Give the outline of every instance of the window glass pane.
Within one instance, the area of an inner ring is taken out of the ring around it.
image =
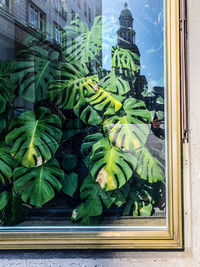
[[[168,168],[166,100],[165,49],[165,6],[162,0],[139,0],[126,1],[100,0],[36,1],[32,0],[30,5],[24,4],[24,10],[18,1],[14,1],[14,23],[0,14],[0,22],[7,24],[7,33],[0,33],[0,104],[0,140],[3,144],[2,151],[0,145],[0,162],[4,162],[0,171],[0,195],[6,200],[0,219],[3,225],[36,225],[76,227],[83,226],[99,227],[124,226],[166,226],[168,213],[168,200],[166,196],[168,188]],[[15,202],[18,217],[13,218],[11,206]],[[68,8],[69,14],[68,18],[64,17]],[[18,27],[26,21],[24,28]],[[2,0],[0,4],[6,4]]]
[[[31,25],[34,25],[34,9],[31,5],[30,9],[29,22]]]

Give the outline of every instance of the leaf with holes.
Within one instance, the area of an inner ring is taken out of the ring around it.
[[[104,123],[104,132],[108,132],[110,141],[115,144],[118,148],[123,149],[130,151],[134,151],[142,146],[146,143],[149,133],[149,129],[148,125],[150,122],[151,116],[150,112],[146,108],[144,102],[137,100],[133,98],[129,98],[124,102],[123,107],[122,115],[120,116],[115,115],[108,119]]]
[[[102,78],[99,82],[99,86],[106,89],[108,91],[113,93],[117,93],[119,95],[123,95],[129,92],[130,90],[130,86],[128,81],[123,79],[119,76],[117,76],[114,69],[112,69],[112,70],[109,74]],[[133,79],[132,82],[134,82]]]
[[[41,48],[38,48],[37,52],[29,50],[24,50],[20,52],[17,58],[17,61],[13,63],[12,68],[13,73],[11,78],[18,82],[19,90],[19,95],[25,99],[31,102],[36,102],[47,98],[47,94],[48,82],[52,81],[53,77],[55,73],[59,68],[60,64],[59,59],[59,53],[56,51],[49,52]]]
[[[123,151],[112,145],[108,140],[109,139],[103,138],[93,145],[91,159],[90,158],[91,166],[91,173],[94,178],[100,185],[103,188],[107,191],[113,190],[122,187],[131,177],[137,163],[134,155]]]
[[[55,75],[56,79],[49,85],[49,93],[50,100],[61,108],[68,109],[77,109],[82,107],[85,103],[85,95],[87,95],[95,92],[94,87],[98,81],[98,77],[95,75],[89,75],[89,70],[85,64],[81,65],[79,61],[74,61],[70,63],[65,63],[60,71]]]
[[[27,168],[23,166],[16,168],[14,172],[14,189],[22,196],[22,200],[27,203],[40,207],[53,198],[55,195],[54,189],[60,191],[62,186],[59,180],[64,178],[64,172],[61,170],[57,160],[53,159],[42,166],[35,168]]]
[[[140,59],[138,55],[127,49],[121,48],[118,45],[117,48],[113,48],[112,67],[116,68],[120,70],[121,73],[123,69],[127,69],[133,76],[135,76],[135,72],[138,72],[139,70]]]
[[[87,96],[87,101],[92,107],[98,111],[102,111],[104,115],[112,115],[114,114],[121,109],[122,105],[122,103],[121,103],[124,99],[125,98],[118,95],[115,95],[107,90],[104,89],[100,87],[98,87],[98,91],[92,95],[88,97]]]
[[[108,210],[112,204],[114,202],[115,198],[111,198],[100,186],[97,182],[95,182],[89,175],[84,181],[80,189],[81,194],[80,195],[81,198],[83,202],[75,209],[71,218],[75,221],[79,220],[83,218],[86,218],[90,216],[98,216],[102,214],[103,210],[103,204]]]
[[[87,168],[89,168],[90,163],[90,159],[92,151],[92,148],[94,144],[103,138],[103,134],[101,133],[95,133],[93,134],[87,135],[85,138],[81,147],[81,152],[83,159],[84,162]]]
[[[97,16],[96,18],[95,16],[94,22],[90,30],[87,24],[87,23],[83,21],[78,17],[71,21],[71,22],[70,26],[66,26],[65,28],[65,32],[62,37],[63,41],[67,44],[66,49],[62,50],[65,55],[69,55],[76,59],[80,62],[88,62],[94,59],[96,59],[96,56],[101,53],[102,47],[102,20],[101,16]]]
[[[91,106],[87,103],[82,107],[80,108],[74,109],[74,113],[80,118],[80,120],[86,124],[97,126],[98,125],[103,121],[103,119],[97,111]]]
[[[61,138],[62,134],[61,129],[60,131],[61,122],[57,115],[51,113],[49,109],[42,107],[37,109],[35,113],[31,111],[27,111],[21,114],[20,116],[13,119],[10,125],[10,133],[6,137],[6,143],[12,145],[11,154],[18,162],[27,167],[34,167],[39,166],[52,158],[59,146],[59,142]]]
[[[14,168],[17,166],[17,163],[10,154],[11,147],[5,145],[4,143],[0,143],[0,182],[5,185],[6,181],[9,181],[13,174],[13,172]]]
[[[140,176],[141,178],[146,180],[150,183],[154,183],[158,181],[163,181],[165,176],[165,171],[164,173],[165,168],[163,164],[156,158],[152,156],[149,150],[145,147],[142,147],[136,151],[137,158],[137,162],[136,171]]]
[[[7,104],[11,104],[14,99],[14,91],[16,86],[12,83],[12,81],[10,77],[11,71],[11,62],[6,63],[6,62],[0,60],[0,113],[5,112],[6,110]]]
[[[10,194],[9,199],[6,206],[5,207],[0,213],[0,224],[3,226],[12,226],[20,223],[24,221],[27,217],[31,210],[31,207],[26,204],[22,201],[21,196],[16,194]]]

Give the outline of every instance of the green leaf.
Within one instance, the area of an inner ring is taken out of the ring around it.
[[[14,188],[18,193],[22,195],[22,200],[27,203],[40,207],[53,198],[55,195],[54,188],[58,191],[60,190],[62,186],[59,180],[64,178],[64,172],[60,168],[57,160],[53,159],[51,161],[37,168],[27,168],[23,166],[19,167],[14,170]]]
[[[92,148],[94,144],[98,141],[103,138],[103,134],[101,133],[97,133],[93,134],[87,135],[83,141],[83,143],[81,147],[81,151],[83,159],[84,162],[87,168],[89,168],[90,163],[90,159],[92,151]]]
[[[121,103],[124,98],[120,96],[112,94],[107,90],[104,89],[100,87],[96,90],[98,91],[91,96],[87,97],[87,102],[95,109],[99,111],[103,111],[104,115],[112,115],[114,114],[121,109],[122,105],[122,103]]]
[[[11,80],[10,76],[11,72],[11,66],[10,68],[11,63],[10,62],[6,63],[6,62],[0,60],[0,113],[4,112],[6,110],[7,104],[10,104],[14,99],[14,93],[15,87]]]
[[[78,186],[78,175],[75,173],[71,173],[68,175],[64,174],[66,175],[61,179],[62,189],[62,191],[66,194],[72,197],[73,197],[74,194]]]
[[[0,143],[0,180],[2,184],[5,184],[7,180],[8,181],[9,181],[13,174],[13,171],[14,169],[17,165],[16,161],[14,160],[10,154],[10,147],[5,145],[4,143]]]
[[[122,192],[118,190],[115,194],[116,198],[114,203],[115,203],[117,207],[121,207],[122,205],[126,203],[126,198]]]
[[[75,155],[71,154],[67,154],[63,157],[65,158],[62,160],[62,167],[65,168],[63,169],[68,171],[71,170],[76,167],[76,166],[78,162],[77,157]]]
[[[83,21],[79,18],[78,17],[74,20],[72,20],[70,26],[67,26],[63,29],[65,29],[65,33],[63,34],[62,38],[67,45],[66,49],[62,52],[66,55],[69,55],[81,62],[86,62],[86,63],[94,59],[96,59],[96,57],[100,52],[101,54],[102,46],[102,20],[101,16],[97,16],[96,18],[95,16],[94,22],[90,30],[87,24],[87,23]]]
[[[123,151],[114,146],[105,138],[98,141],[98,142],[93,145],[91,159],[91,173],[94,178],[100,185],[103,188],[107,191],[113,190],[121,187],[130,179],[137,164],[135,156],[129,153]]]
[[[165,167],[163,165],[159,160],[152,156],[150,152],[146,147],[142,147],[136,151],[137,158],[137,162],[136,171],[140,176],[142,179],[146,180],[150,183],[155,183],[155,182],[164,180],[165,175],[164,171]]]
[[[95,109],[88,104],[87,103],[81,108],[74,109],[74,113],[80,118],[80,120],[86,124],[92,125],[96,126],[100,124],[103,120],[102,118]]]
[[[148,204],[150,205],[145,206],[140,209],[140,215],[143,216],[151,216],[152,209],[152,207],[153,209],[152,204]]]
[[[108,119],[104,123],[104,132],[108,132],[110,141],[115,144],[118,148],[123,149],[130,151],[134,151],[142,146],[146,143],[149,133],[148,123],[150,123],[151,116],[150,112],[146,108],[144,102],[137,100],[133,98],[128,98],[124,103],[123,108],[125,113],[120,116],[116,115]]]
[[[101,215],[103,211],[103,207],[102,202],[108,210],[114,201],[114,198],[109,197],[106,193],[100,186],[99,184],[94,181],[91,177],[87,177],[84,181],[80,189],[81,194],[80,195],[81,198],[84,202],[79,205],[73,212],[72,216],[72,220],[76,221],[81,219],[82,218],[86,218],[90,216],[97,216]]]
[[[160,96],[159,96],[156,101],[158,104],[164,105],[164,99]]]
[[[59,53],[55,51],[49,52],[39,46],[36,52],[29,50],[24,50],[19,53],[17,60],[12,66],[12,73],[13,71],[12,79],[17,81],[19,85],[19,95],[25,99],[31,102],[36,102],[47,98],[47,94],[48,82],[52,81],[55,73],[59,68],[60,64],[59,59]]]
[[[23,165],[27,167],[34,167],[39,166],[45,162],[51,159],[59,146],[58,142],[60,141],[62,133],[59,127],[61,126],[61,122],[57,115],[51,113],[49,109],[42,107],[37,109],[35,113],[31,111],[27,111],[23,113],[18,117],[13,119],[10,125],[11,132],[6,136],[6,144],[12,144],[11,155],[19,162]]]
[[[6,191],[5,191],[1,193],[0,194],[0,211],[2,211],[7,205],[9,201],[10,197],[10,193]]]
[[[20,195],[14,194],[12,195],[11,195],[7,205],[6,206],[2,211],[0,215],[0,221],[2,226],[11,226],[16,225],[22,222],[26,219],[28,215],[31,210],[30,206],[26,205],[22,200]]]
[[[107,75],[99,81],[99,86],[105,89],[110,92],[115,93],[116,93],[119,95],[123,95],[129,92],[130,90],[130,86],[128,81],[123,79],[119,76],[117,76],[113,68],[112,71]],[[132,82],[134,82],[133,79]]]
[[[71,119],[66,123],[63,125],[63,133],[62,140],[67,140],[80,133],[82,129],[82,125],[81,121],[77,118],[78,119]]]
[[[132,72],[132,75],[135,76],[135,72],[138,72],[139,70],[139,65],[140,59],[138,55],[127,49],[121,48],[118,45],[117,48],[113,48],[112,67],[116,68],[120,70],[121,73],[123,69],[127,69],[129,74],[130,73]]]
[[[55,80],[49,85],[49,96],[52,102],[53,102],[61,108],[68,109],[73,109],[81,108],[85,103],[85,95],[87,95],[95,92],[93,86],[97,85],[98,79],[97,75],[89,75],[89,71],[86,65],[74,60],[73,62],[69,63],[65,63],[62,68],[58,73]]]

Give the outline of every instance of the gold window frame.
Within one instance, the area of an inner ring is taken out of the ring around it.
[[[182,192],[181,169],[181,121],[180,117],[181,113],[180,89],[180,69],[181,65],[180,56],[179,27],[180,20],[179,19],[180,5],[179,0],[166,0],[165,10],[166,14],[166,65],[167,87],[167,113],[168,123],[167,127],[168,133],[167,141],[168,151],[168,171],[169,175],[168,184],[168,211],[167,224],[168,226],[166,230],[155,230],[151,230],[143,228],[135,230],[127,230],[124,225],[124,230],[114,230],[86,231],[83,229],[75,231],[59,230],[61,231],[41,230],[36,231],[28,230],[24,231],[16,230],[2,230],[0,233],[0,248],[3,249],[183,249],[182,218]]]

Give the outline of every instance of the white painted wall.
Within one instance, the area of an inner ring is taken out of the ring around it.
[[[189,98],[189,162],[187,158],[185,163],[189,163],[190,169],[190,175],[184,177],[186,186],[185,193],[185,197],[186,201],[185,205],[186,239],[186,248],[185,252],[142,252],[102,251],[98,252],[92,251],[32,251],[27,252],[23,251],[14,251],[0,252],[0,266],[29,267],[54,267],[66,266],[79,267],[77,266],[86,267],[123,267],[146,267],[144,266],[153,267],[200,267],[200,32],[199,28],[200,22],[200,0],[188,0],[188,72],[189,84],[188,83]],[[190,221],[191,223],[191,232],[190,229]],[[191,184],[191,193],[190,191]]]

